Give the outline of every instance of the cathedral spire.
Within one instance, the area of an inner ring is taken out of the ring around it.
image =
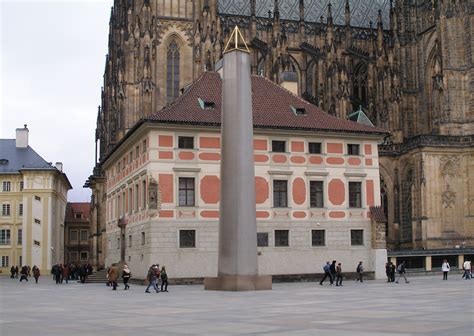
[[[345,24],[346,26],[350,26],[351,16],[349,0],[346,0],[345,3]]]

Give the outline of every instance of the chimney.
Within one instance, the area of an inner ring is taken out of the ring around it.
[[[56,169],[58,169],[61,173],[63,170],[63,163],[61,162],[56,162],[55,165]]]
[[[19,148],[27,148],[28,146],[28,135],[29,131],[26,124],[25,123],[24,128],[17,128],[16,131],[16,147]]]

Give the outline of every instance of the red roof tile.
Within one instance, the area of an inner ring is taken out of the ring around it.
[[[90,216],[90,203],[86,202],[68,202],[67,205],[66,210],[65,221],[79,221],[75,217],[76,212],[77,213],[82,213],[82,221],[88,221]]]
[[[383,223],[387,222],[387,220],[382,207],[380,206],[371,206],[370,208],[371,218],[374,219],[375,222]]]
[[[252,76],[252,94],[253,120],[255,128],[264,128],[298,130],[378,134],[382,135],[389,134],[386,130],[334,117],[323,111],[315,105],[311,104],[278,85],[263,77],[257,76]],[[150,116],[148,120],[157,122],[190,124],[221,125],[221,79],[219,74],[215,72],[206,72],[191,85],[189,89],[172,104]],[[202,109],[199,103],[199,99],[215,103],[215,109]],[[292,106],[296,108],[305,108],[306,116],[296,116],[292,110]]]

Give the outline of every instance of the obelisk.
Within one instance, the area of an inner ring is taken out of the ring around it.
[[[253,154],[253,133],[250,53],[237,25],[225,47],[223,61],[221,129],[221,163],[220,172],[221,186],[218,259],[218,278],[205,278],[204,283],[205,289],[212,290],[237,291],[271,289],[272,285],[271,276],[258,276],[257,236],[255,192],[255,174]]]

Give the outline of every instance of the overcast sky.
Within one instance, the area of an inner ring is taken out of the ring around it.
[[[82,187],[87,177],[91,174],[94,163],[94,139],[97,108],[100,103],[100,94],[104,69],[105,56],[107,52],[108,22],[112,0],[84,0],[40,1],[0,0],[0,65],[0,138],[4,139],[15,138],[15,129],[27,123],[29,130],[29,145],[48,162],[63,162],[64,170],[74,188],[68,193],[68,200],[74,202],[90,200],[90,190]]]

